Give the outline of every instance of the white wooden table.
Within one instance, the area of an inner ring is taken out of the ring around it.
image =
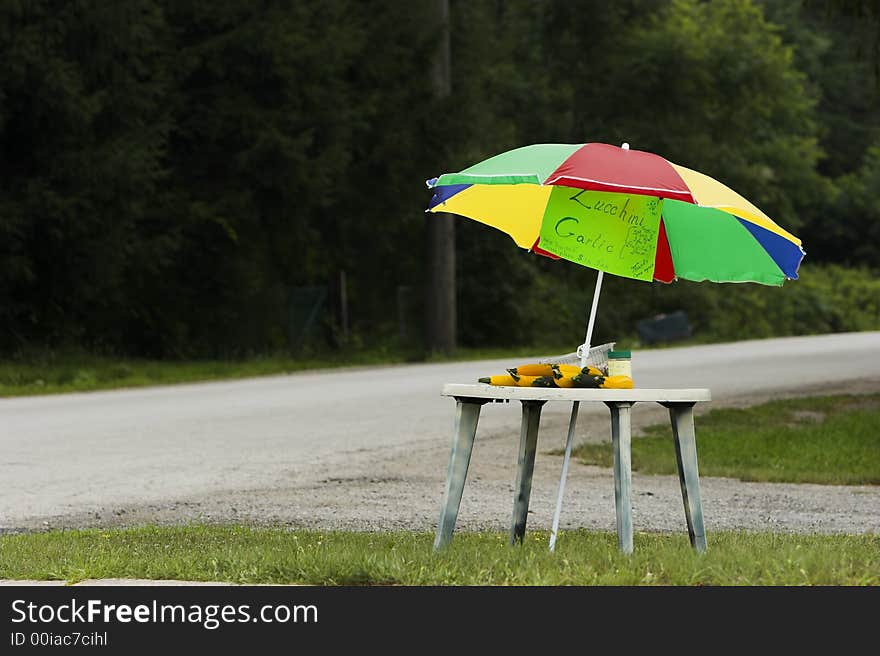
[[[451,541],[460,506],[481,408],[485,403],[517,400],[522,403],[522,419],[514,498],[513,516],[510,532],[510,544],[522,542],[525,533],[541,410],[547,401],[584,402],[603,402],[610,408],[618,543],[621,552],[632,553],[633,537],[631,496],[631,407],[638,402],[657,402],[669,409],[675,453],[690,541],[697,551],[705,551],[707,547],[702,515],[693,413],[693,406],[698,402],[711,400],[709,389],[639,389],[621,390],[532,388],[497,386],[482,384],[446,384],[441,394],[456,399],[455,429],[434,547],[440,549]]]

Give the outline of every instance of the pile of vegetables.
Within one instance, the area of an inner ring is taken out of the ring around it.
[[[580,367],[576,365],[562,364],[527,364],[509,369],[507,374],[480,378],[478,382],[499,386],[541,387],[546,388],[591,388],[614,389],[633,389],[633,383],[629,376],[607,376],[604,371],[592,366]]]

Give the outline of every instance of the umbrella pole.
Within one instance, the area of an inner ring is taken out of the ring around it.
[[[579,401],[574,401],[572,407],[564,457],[558,491],[549,544],[550,551],[554,552],[557,537],[565,486],[579,407]],[[599,269],[597,277],[588,324],[585,342],[580,350],[580,366],[584,367],[587,363],[600,293],[604,272]]]

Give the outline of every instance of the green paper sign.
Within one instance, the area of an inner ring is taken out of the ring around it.
[[[658,197],[573,189],[568,187],[555,187],[551,192],[540,230],[538,247],[564,259],[620,276],[649,281],[653,279],[654,265],[659,231],[661,202]]]

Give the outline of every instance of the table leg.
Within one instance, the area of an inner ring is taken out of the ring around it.
[[[698,470],[693,409],[693,403],[668,403],[674,439],[676,456],[681,489],[690,541],[697,552],[705,552],[707,548],[703,519]]]
[[[526,528],[527,518],[535,459],[539,424],[542,406],[546,401],[522,401],[522,412],[521,435],[518,457],[513,514],[510,536],[510,545],[523,541]]]
[[[480,399],[456,399],[457,403],[455,421],[455,428],[437,530],[435,536],[434,551],[444,547],[451,541],[459,510],[475,437],[481,406],[487,401]]]
[[[616,517],[617,523],[618,545],[621,551],[628,554],[633,552],[633,536],[631,490],[631,412],[632,402],[607,402],[611,412],[611,419]]]

